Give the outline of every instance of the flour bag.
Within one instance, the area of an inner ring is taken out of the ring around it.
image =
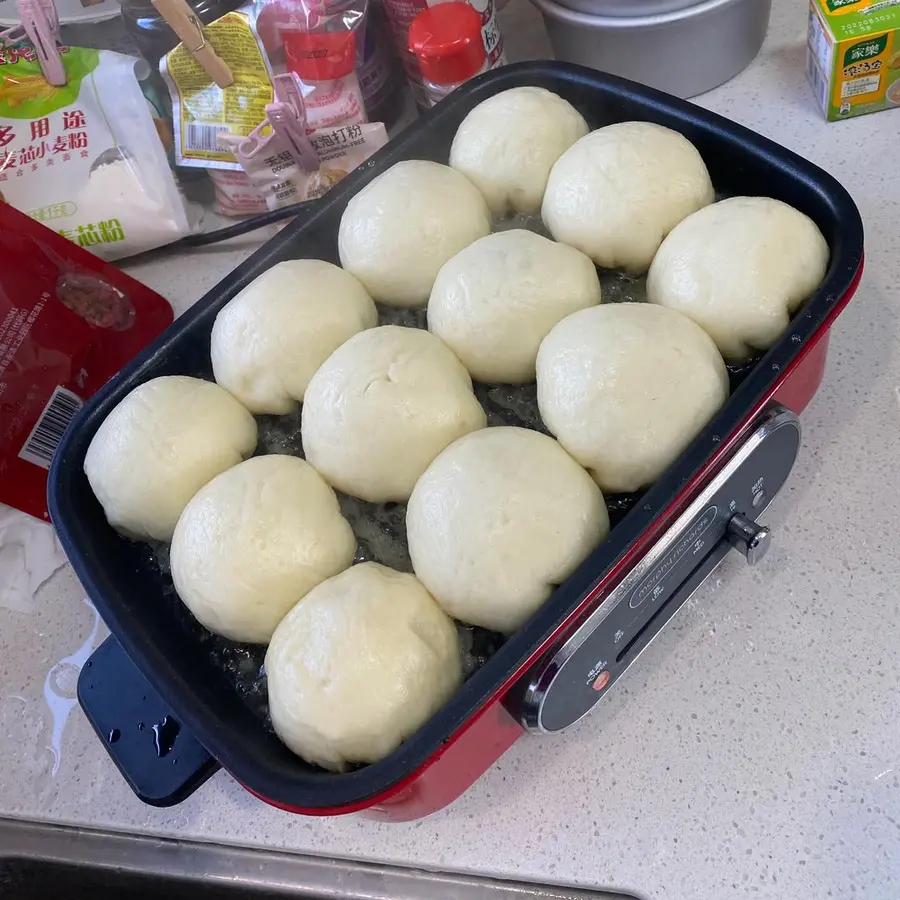
[[[167,162],[164,127],[144,97],[138,80],[145,63],[114,52],[75,48],[59,48],[68,81],[64,87],[53,87],[46,82],[32,48],[23,46],[0,50],[0,197],[14,207],[104,260],[115,260],[170,243],[192,230],[187,209]]]

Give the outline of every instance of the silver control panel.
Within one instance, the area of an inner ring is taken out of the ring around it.
[[[731,549],[739,551],[751,565],[760,562],[770,546],[770,531],[756,520],[787,480],[800,447],[800,427],[796,415],[780,406],[766,411],[734,454],[667,531],[569,638],[536,667],[524,696],[520,719],[528,730],[548,734],[562,730],[585,716],[626,670]]]

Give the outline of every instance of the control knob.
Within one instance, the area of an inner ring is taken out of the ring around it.
[[[746,559],[748,564],[755,565],[765,556],[769,549],[771,541],[770,531],[768,527],[760,525],[741,514],[735,514],[727,523],[726,538],[733,548],[739,551]]]

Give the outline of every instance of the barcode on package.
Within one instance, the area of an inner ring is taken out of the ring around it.
[[[205,125],[194,123],[187,123],[185,127],[183,152],[186,154],[192,152],[220,153],[226,149],[218,143],[218,134],[230,131],[227,126]]]
[[[60,442],[67,427],[83,405],[83,400],[72,392],[61,386],[57,386],[18,455],[20,459],[49,470],[53,455]]]

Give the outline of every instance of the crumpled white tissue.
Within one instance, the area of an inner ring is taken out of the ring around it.
[[[51,525],[0,503],[0,606],[17,612],[30,613],[34,607],[34,597],[40,587],[66,563],[66,558]]]

